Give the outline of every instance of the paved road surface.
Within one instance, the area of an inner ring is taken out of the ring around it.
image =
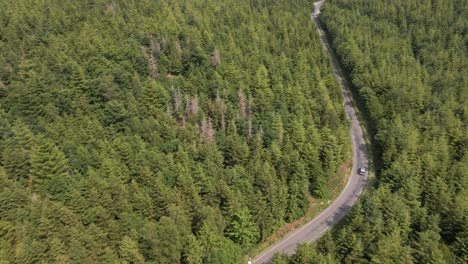
[[[312,14],[312,18],[319,32],[321,44],[331,58],[335,74],[343,91],[345,109],[351,122],[350,132],[352,141],[353,153],[353,166],[350,178],[347,184],[342,192],[336,200],[318,216],[301,228],[287,236],[251,261],[255,264],[268,263],[273,255],[279,251],[283,253],[293,254],[298,244],[305,241],[312,242],[319,238],[323,233],[336,224],[346,215],[357,201],[364,190],[367,182],[367,173],[361,176],[357,172],[359,167],[363,165],[367,167],[368,161],[366,147],[361,128],[353,107],[343,80],[341,71],[319,24],[317,20],[320,13],[320,9],[325,0],[314,3],[315,9]]]

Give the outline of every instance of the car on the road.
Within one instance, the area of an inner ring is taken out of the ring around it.
[[[366,172],[366,167],[362,166],[360,166],[358,170],[358,172],[360,175],[364,175]]]

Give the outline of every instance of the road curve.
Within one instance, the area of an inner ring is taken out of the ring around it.
[[[344,106],[351,124],[350,133],[352,141],[353,157],[353,165],[350,177],[345,187],[342,192],[336,200],[316,217],[304,226],[287,236],[260,254],[250,262],[257,264],[268,263],[276,252],[280,252],[289,254],[293,254],[298,244],[302,242],[312,242],[316,240],[326,231],[338,223],[350,210],[357,201],[364,190],[367,182],[367,172],[364,176],[357,173],[360,166],[368,166],[368,157],[365,142],[362,131],[351,102],[347,89],[343,80],[342,72],[319,23],[317,19],[320,13],[320,9],[325,0],[314,3],[315,8],[312,14],[312,19],[318,30],[320,41],[327,54],[331,57],[335,75],[342,89],[344,97]]]

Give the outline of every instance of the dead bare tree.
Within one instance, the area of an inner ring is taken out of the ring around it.
[[[211,118],[207,118],[205,116],[202,120],[201,125],[201,134],[203,138],[209,142],[213,142],[215,134],[215,130],[213,129],[212,122]]]
[[[170,116],[172,116],[172,112],[171,107],[169,103],[166,103],[166,113]]]
[[[252,124],[252,120],[251,116],[252,112],[252,96],[249,96],[248,106],[247,106],[248,124],[248,139],[250,140],[252,137],[253,131]]]
[[[177,54],[178,58],[181,58],[182,54],[182,48],[179,42],[177,40],[175,43],[175,47]]]
[[[248,124],[248,139],[250,140],[252,137],[253,132],[252,125],[252,121],[250,116],[249,115]]]
[[[199,111],[199,106],[198,95],[194,95],[196,96],[193,98],[192,97],[191,104],[191,111],[190,111],[192,115],[197,116],[197,115]]]
[[[184,129],[186,126],[186,118],[184,114],[182,117],[181,125]]]
[[[178,89],[176,90],[173,88],[172,88],[174,100],[174,109],[176,113],[179,113],[180,104],[181,102],[181,98],[180,91]]]
[[[211,60],[212,66],[216,67],[217,66],[221,63],[221,56],[219,50],[215,48],[211,57]]]
[[[247,108],[247,114],[249,117],[252,113],[252,109],[253,99],[251,95],[250,94]]]
[[[153,40],[151,40],[151,42],[149,54],[149,60],[150,74],[151,78],[155,79],[156,78],[158,77],[158,69],[156,64],[156,60],[154,56],[155,48],[155,44]]]
[[[184,114],[188,117],[190,115],[191,111],[191,101],[189,96],[187,95],[185,99],[185,103]]]
[[[114,0],[112,0],[107,6],[107,11],[113,13],[114,13],[116,8],[116,4]]]
[[[246,111],[246,100],[242,90],[242,88],[241,87],[238,91],[239,102],[239,106],[241,117],[244,118],[247,116]]]
[[[158,68],[156,63],[156,59],[154,55],[155,52],[159,51],[160,47],[159,44],[155,43],[151,38],[149,49],[143,46],[141,48],[144,56],[148,61],[148,67],[150,71],[150,77],[153,79],[157,78],[159,74],[158,72]]]
[[[211,118],[208,118],[208,130],[207,137],[210,142],[213,142],[214,141],[215,131],[213,127]]]
[[[226,130],[225,120],[224,113],[224,111],[221,115],[221,121],[220,119],[221,126],[221,130],[224,131]]]
[[[258,143],[260,146],[263,145],[263,135],[264,133],[262,127],[260,127],[260,129],[258,131],[257,135],[257,139]]]

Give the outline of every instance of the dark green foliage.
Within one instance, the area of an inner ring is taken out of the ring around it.
[[[340,263],[467,263],[467,192],[468,186],[467,153],[468,149],[467,116],[468,79],[466,35],[468,11],[466,1],[454,0],[435,1],[425,0],[392,1],[378,0],[327,0],[322,10],[321,18],[331,38],[333,48],[350,78],[352,87],[370,123],[369,136],[375,144],[377,177],[375,186],[352,211],[344,226],[319,242],[319,253],[325,256],[331,253]],[[324,169],[333,162],[337,151],[328,151],[328,147],[340,142],[324,129],[322,133],[320,156]],[[298,252],[293,258],[309,257],[305,253]]]
[[[24,178],[29,174],[30,166],[30,158],[27,152],[21,146],[17,141],[13,139],[9,139],[9,140],[5,142],[4,152],[2,162],[5,169],[8,174],[12,179],[19,180],[23,180],[24,183]]]
[[[238,263],[241,256],[239,246],[235,244],[230,240],[225,238],[221,240],[218,246],[214,248],[207,256],[204,260],[203,263],[211,264],[222,263],[234,264]]]
[[[31,180],[30,180],[34,190],[38,190],[45,194],[60,197],[62,200],[66,194],[71,190],[71,179],[69,173],[70,173],[65,156],[54,144],[51,140],[39,137],[38,142],[32,152],[31,157],[31,168],[30,172]]]
[[[300,0],[292,3],[273,1],[206,0],[122,1],[115,0],[71,1],[6,1],[0,3],[0,254],[0,261],[11,263],[237,263],[245,252],[279,229],[285,223],[303,216],[309,205],[309,195],[319,196],[327,192],[326,183],[349,153],[348,125],[344,118],[339,87],[332,77],[332,71],[309,19],[310,1]],[[462,141],[459,128],[455,127],[449,137],[456,143]],[[431,192],[424,196],[438,205]]]

